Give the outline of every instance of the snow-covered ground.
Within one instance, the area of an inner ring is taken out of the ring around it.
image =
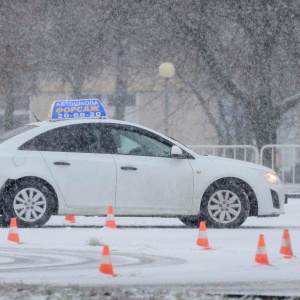
[[[208,240],[213,250],[204,250],[196,244],[199,230],[185,227],[178,219],[146,218],[121,218],[115,215],[117,230],[103,227],[107,218],[93,217],[76,217],[76,224],[70,224],[61,216],[52,217],[45,227],[31,229],[19,228],[18,233],[22,244],[16,244],[7,240],[9,228],[0,228],[0,299],[9,299],[13,295],[26,299],[26,292],[30,295],[28,299],[34,297],[28,291],[26,284],[36,284],[40,287],[48,284],[65,287],[71,294],[71,299],[93,298],[106,293],[106,299],[142,299],[198,299],[199,295],[218,294],[235,294],[300,296],[300,199],[290,199],[285,208],[286,214],[276,218],[249,218],[240,229],[206,229]],[[109,245],[111,262],[116,276],[105,275],[99,272],[104,244]],[[260,265],[255,262],[259,234],[264,235],[268,260],[272,266]],[[289,231],[294,258],[286,259],[279,251],[281,246],[283,231],[286,227]],[[60,288],[47,288],[51,300],[64,298]],[[4,290],[8,283],[17,284],[10,285],[12,294],[6,298]],[[79,296],[87,289],[85,296]],[[70,292],[70,284],[75,291]],[[21,285],[21,292],[16,292]]]

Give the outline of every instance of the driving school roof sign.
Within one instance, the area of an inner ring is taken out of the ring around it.
[[[65,119],[82,118],[101,118],[106,117],[106,113],[102,104],[98,99],[82,99],[80,100],[60,100],[54,101],[49,111],[48,119],[53,120]]]

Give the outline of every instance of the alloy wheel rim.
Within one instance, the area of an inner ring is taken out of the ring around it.
[[[13,205],[16,215],[22,220],[28,222],[33,222],[39,219],[44,216],[47,206],[47,202],[45,197],[42,192],[34,188],[25,188],[18,192],[14,199]]]
[[[242,209],[242,205],[240,199],[236,194],[231,191],[227,190],[219,190],[213,194],[210,198],[208,202],[208,211],[213,220],[221,224],[226,224],[234,222],[238,218],[240,214]]]

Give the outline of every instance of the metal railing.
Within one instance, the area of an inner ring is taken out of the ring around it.
[[[255,146],[249,145],[189,145],[188,147],[199,154],[206,154],[235,159],[256,163],[272,168],[276,171],[286,190],[290,194],[299,194],[300,199],[300,145],[267,145],[262,148],[260,152],[258,150]]]
[[[194,151],[199,154],[206,155],[204,154],[212,155],[229,158],[242,160],[250,162],[259,163],[259,152],[257,148],[251,145],[189,145],[188,147]]]
[[[271,168],[275,170],[280,178],[284,186],[288,193],[300,193],[300,145],[265,145],[260,152],[260,164]]]

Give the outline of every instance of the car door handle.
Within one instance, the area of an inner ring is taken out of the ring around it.
[[[128,166],[122,166],[121,169],[124,170],[137,170],[137,168],[136,167]]]
[[[54,162],[54,165],[62,165],[69,166],[70,164],[71,163],[60,161],[56,162]]]

